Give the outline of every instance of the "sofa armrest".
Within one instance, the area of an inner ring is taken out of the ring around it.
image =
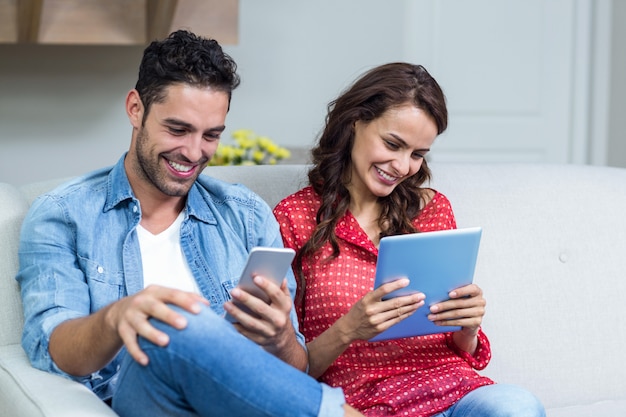
[[[78,417],[91,416],[114,417],[118,416],[110,408],[86,387],[76,382],[38,370],[32,367],[20,345],[14,344],[0,347],[0,415],[5,416],[38,417]]]

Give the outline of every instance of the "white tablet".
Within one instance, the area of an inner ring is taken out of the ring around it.
[[[482,230],[480,227],[466,228],[383,237],[380,241],[374,288],[402,277],[406,277],[411,281],[407,287],[390,293],[387,298],[419,292],[426,294],[425,304],[410,316],[370,340],[377,341],[453,331],[460,329],[454,326],[438,326],[427,319],[430,305],[449,299],[448,294],[452,290],[472,283]]]

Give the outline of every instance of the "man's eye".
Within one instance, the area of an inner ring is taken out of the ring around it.
[[[177,136],[181,136],[185,134],[187,132],[183,129],[169,128],[170,133]]]
[[[213,134],[208,134],[204,136],[205,140],[210,141],[219,140],[221,136],[220,133],[217,133]]]

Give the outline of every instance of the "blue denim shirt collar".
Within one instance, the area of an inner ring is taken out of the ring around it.
[[[140,203],[136,198],[131,187],[125,168],[124,163],[127,153],[125,153],[123,157],[114,165],[108,177],[106,202],[104,208],[104,212],[114,209],[122,202],[131,199],[140,207]],[[211,211],[205,209],[211,204],[210,195],[201,191],[196,182],[190,189],[187,198],[185,220],[190,216],[208,224],[217,224],[217,220]]]

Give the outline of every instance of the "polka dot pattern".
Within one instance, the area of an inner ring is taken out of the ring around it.
[[[480,330],[478,348],[473,356],[456,348],[451,333],[447,333],[371,343],[364,341],[353,343],[333,364],[320,379],[332,386],[342,386],[348,402],[368,416],[431,416],[448,408],[471,390],[494,382],[474,371],[486,367],[491,357],[489,341]],[[338,223],[335,230],[340,246],[340,255],[331,261],[327,260],[332,251],[330,244],[323,247],[313,260],[304,264],[303,269],[306,279],[306,290],[303,305],[296,306],[299,317],[307,309],[300,329],[309,342],[327,329],[355,303],[373,288],[376,262],[378,251],[352,215],[348,212]],[[315,217],[321,201],[310,186],[284,199],[275,209],[274,213],[279,222],[285,245],[298,251],[310,237],[315,227]],[[450,202],[442,193],[436,193],[413,222],[419,231],[432,231],[457,228]]]

